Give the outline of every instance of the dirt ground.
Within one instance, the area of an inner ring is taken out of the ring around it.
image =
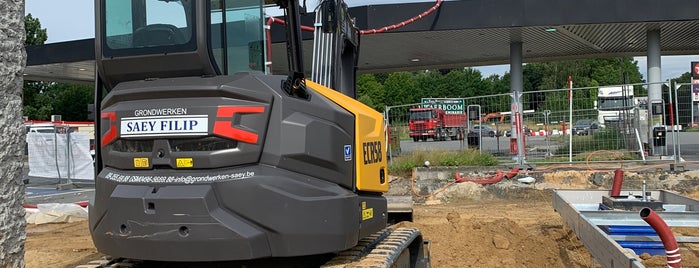
[[[472,183],[456,184],[433,196],[419,200],[415,207],[415,220],[411,223],[400,223],[399,225],[418,227],[431,245],[432,267],[599,267],[572,231],[566,227],[558,213],[553,210],[551,203],[552,188],[590,188],[597,189],[604,186],[597,186],[589,174],[577,172],[542,175],[537,178],[538,183],[531,187],[532,191],[504,194],[502,189],[511,189],[519,187],[511,182],[502,182],[495,185],[483,186]],[[73,267],[101,256],[95,249],[90,239],[86,220],[81,222],[37,225],[28,225],[25,260],[27,267]],[[699,244],[681,244],[681,251],[684,267],[699,267]],[[663,256],[642,256],[645,267],[667,267]],[[674,232],[681,235],[699,236],[698,228],[676,228]],[[682,194],[699,200],[699,188],[694,183]],[[682,180],[699,180],[699,172],[676,175]]]

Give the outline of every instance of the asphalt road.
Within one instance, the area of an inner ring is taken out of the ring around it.
[[[463,150],[467,148],[472,148],[479,149],[479,146],[467,145],[465,141],[456,140],[438,141],[429,140],[425,142],[414,142],[411,140],[404,140],[400,143],[402,152],[409,152],[419,150],[425,150],[429,151],[436,150]],[[530,136],[526,137],[527,159],[533,159],[544,158],[548,152],[554,154],[559,145],[553,140],[547,142],[546,137],[540,136]],[[699,132],[677,132],[680,148],[680,156],[686,161],[699,161]],[[493,154],[502,158],[511,158],[510,149],[510,137],[494,137],[482,136],[480,149]],[[665,151],[667,156],[673,156],[673,151],[674,137],[672,133],[668,133]]]
[[[677,132],[678,136],[679,146],[680,144],[679,152],[679,156],[686,161],[690,161],[692,162],[699,161],[699,132]],[[667,155],[674,155],[673,150],[674,137],[673,133],[668,133],[667,146],[666,145]]]

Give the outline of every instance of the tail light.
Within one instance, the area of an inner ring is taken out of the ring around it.
[[[102,137],[101,146],[103,147],[107,145],[115,140],[117,136],[116,117],[116,112],[102,112],[101,115],[102,122],[101,122],[104,126],[104,120],[107,119],[108,130],[104,133]]]
[[[264,106],[219,106],[216,115],[217,119],[214,124],[213,134],[223,137],[247,143],[256,144],[259,138],[259,134],[242,129],[234,126],[235,114],[247,114],[264,113]]]

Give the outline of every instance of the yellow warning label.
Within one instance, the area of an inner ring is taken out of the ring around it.
[[[193,159],[191,158],[177,158],[176,161],[176,166],[179,168],[189,168],[193,167]]]
[[[364,200],[362,203],[361,201],[361,206],[362,210],[366,209],[366,203]]]
[[[369,208],[367,209],[363,209],[362,212],[362,220],[367,220],[373,218],[373,208]]]
[[[134,167],[137,168],[148,168],[149,166],[149,158],[134,158]]]

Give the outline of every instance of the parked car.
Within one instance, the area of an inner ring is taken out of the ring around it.
[[[578,120],[574,125],[571,130],[574,135],[588,135],[593,134],[598,128],[599,130],[599,123],[595,121],[586,119],[584,120]]]
[[[526,136],[530,136],[531,132],[531,130],[527,127],[529,126],[524,125],[523,128],[523,135]],[[508,129],[503,131],[504,135],[502,136],[511,137],[511,131]]]
[[[502,133],[500,133],[494,129],[491,128],[491,127],[483,125],[475,125],[477,126],[473,126],[470,131],[472,133],[476,133],[476,134],[480,132],[482,136],[486,136],[493,137],[498,136]]]

